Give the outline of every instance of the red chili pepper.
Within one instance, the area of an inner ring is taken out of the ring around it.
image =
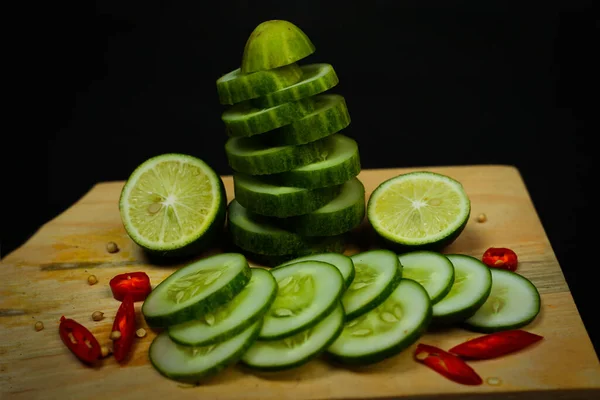
[[[518,258],[516,254],[513,250],[506,248],[498,248],[490,247],[483,253],[482,261],[489,267],[506,269],[514,272],[517,268],[518,262]]]
[[[522,330],[508,330],[478,337],[460,344],[450,349],[449,352],[457,355],[463,358],[470,359],[477,359],[481,360],[499,357],[522,349],[540,341],[544,337]]]
[[[149,277],[145,272],[132,272],[117,275],[110,280],[109,284],[112,290],[113,296],[116,300],[123,301],[123,300],[127,294],[131,294],[134,302],[140,301],[144,301],[145,299],[152,290]]]
[[[59,328],[59,334],[63,342],[69,349],[76,356],[82,361],[86,363],[92,363],[100,358],[101,352],[101,348],[95,336],[86,328],[74,320],[65,318],[64,316],[61,316]]]
[[[127,356],[131,348],[134,339],[136,327],[134,303],[132,295],[126,295],[118,310],[113,324],[112,331],[116,331],[120,332],[120,338],[113,340],[113,353],[116,360],[120,362]]]
[[[481,377],[464,361],[460,358],[443,350],[436,347],[420,343],[417,346],[414,356],[417,361],[421,362],[447,378],[461,384],[470,385],[480,385],[482,381]]]

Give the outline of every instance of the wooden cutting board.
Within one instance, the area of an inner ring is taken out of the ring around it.
[[[102,343],[109,343],[108,336],[119,303],[111,297],[108,281],[116,274],[138,270],[146,270],[155,286],[177,267],[152,266],[127,236],[121,224],[117,203],[123,182],[100,183],[65,212],[42,227],[26,244],[3,259],[0,271],[0,398],[146,399],[151,398],[258,399],[321,399],[428,398],[475,399],[506,398],[509,393],[515,398],[566,399],[600,398],[600,365],[555,256],[518,170],[508,165],[419,168],[446,174],[462,182],[472,202],[472,217],[460,237],[445,252],[457,252],[479,257],[490,246],[511,247],[520,256],[519,272],[532,280],[542,295],[542,309],[538,318],[526,329],[546,337],[543,341],[520,353],[496,360],[471,363],[485,381],[478,387],[463,386],[449,381],[412,359],[414,346],[395,357],[372,367],[348,369],[332,366],[320,360],[284,373],[256,374],[236,365],[199,387],[183,385],[162,377],[151,366],[147,357],[148,347],[156,334],[149,329],[146,337],[135,340],[132,358],[120,367],[111,356],[94,368],[83,366],[59,340],[58,323],[62,315],[75,319],[90,329]],[[460,342],[477,335],[458,329],[426,335],[420,341],[447,349]],[[382,181],[412,169],[364,170],[360,176],[369,194]],[[106,253],[105,246],[108,241],[115,241],[122,250],[115,254]],[[350,255],[371,245],[357,242],[346,251]],[[223,177],[230,201],[233,195],[232,177]],[[105,312],[105,320],[93,322],[90,315],[97,310]],[[99,283],[91,287],[86,281],[90,273],[98,277]],[[478,223],[475,217],[481,213],[487,214],[488,222]],[[35,321],[43,321],[45,328],[37,333],[34,328]],[[137,303],[139,325],[147,328]],[[366,221],[362,232],[370,232]],[[359,241],[369,236],[358,234]]]

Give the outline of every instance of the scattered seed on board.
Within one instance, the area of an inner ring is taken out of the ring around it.
[[[136,336],[140,338],[145,337],[146,335],[146,330],[143,328],[139,328],[136,332]]]
[[[92,319],[95,321],[99,321],[103,319],[104,317],[104,313],[99,311],[95,311],[92,315]]]
[[[36,331],[40,331],[44,329],[44,325],[43,322],[39,321],[37,321],[34,326],[34,327]]]
[[[114,242],[113,243],[112,241],[107,243],[106,248],[109,253],[115,253],[119,251],[119,249],[118,245]]]
[[[121,336],[121,332],[119,331],[112,331],[110,335],[110,339],[112,340],[116,340],[120,338]]]
[[[89,275],[87,279],[89,285],[93,285],[97,283],[98,281],[97,277],[94,275]]]
[[[105,345],[102,345],[101,348],[101,356],[104,358],[108,356],[108,355],[112,353],[112,352],[111,348]]]
[[[482,213],[477,216],[477,222],[482,223],[487,221],[487,217],[486,214]]]

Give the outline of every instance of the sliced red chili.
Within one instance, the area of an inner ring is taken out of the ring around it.
[[[478,337],[460,344],[450,349],[449,352],[466,359],[476,359],[481,360],[495,358],[521,350],[543,339],[542,336],[522,330],[508,330]]]
[[[113,354],[116,360],[119,362],[123,361],[126,357],[131,349],[135,334],[136,327],[134,301],[132,295],[126,295],[118,310],[113,324],[112,331],[116,331],[120,332],[120,336],[116,339],[113,340]]]
[[[123,300],[127,294],[131,294],[134,302],[140,301],[144,301],[148,295],[152,290],[149,277],[145,272],[131,272],[117,275],[111,279],[109,283],[113,296],[116,300],[123,301]]]
[[[85,327],[72,319],[68,319],[62,316],[60,320],[59,330],[59,334],[63,342],[69,349],[76,356],[82,361],[86,363],[92,363],[100,358],[101,352],[101,348],[95,336]]]
[[[482,381],[481,377],[464,361],[460,358],[439,348],[421,343],[417,345],[414,356],[416,360],[426,365],[438,373],[455,382],[467,385],[480,385]]]
[[[517,255],[513,250],[506,248],[500,248],[490,247],[485,251],[483,255],[482,260],[488,267],[506,269],[514,272],[517,268],[518,263],[518,259]]]

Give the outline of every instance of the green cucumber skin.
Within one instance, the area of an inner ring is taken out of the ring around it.
[[[200,384],[200,380],[202,380],[217,375],[222,371],[231,366],[237,363],[257,339],[263,323],[258,323],[251,336],[242,347],[227,360],[222,363],[218,364],[211,368],[206,370],[201,373],[193,374],[173,374],[160,369],[153,359],[149,357],[150,361],[153,366],[159,373],[167,378],[178,381],[187,383]],[[169,334],[165,332],[161,334]],[[150,346],[151,348],[154,341]]]
[[[491,293],[492,285],[490,285],[486,292],[481,300],[466,309],[460,310],[454,313],[449,314],[442,316],[433,316],[430,324],[432,328],[439,329],[452,325],[461,323],[475,314],[478,309],[484,304]],[[474,257],[463,255],[462,256],[474,258]]]
[[[335,198],[341,192],[341,185],[302,191],[285,195],[284,201],[280,196],[262,193],[255,193],[245,188],[238,178],[241,174],[234,174],[234,194],[236,199],[240,204],[251,212],[265,216],[269,216],[282,218],[305,214],[312,212],[322,207]]]
[[[344,324],[342,319],[342,323],[340,323],[338,328],[330,340],[325,343],[322,349],[317,352],[310,355],[304,359],[296,361],[298,362],[288,364],[284,366],[269,367],[265,366],[256,366],[250,365],[241,360],[241,363],[245,366],[253,370],[266,372],[270,372],[285,371],[290,370],[302,366],[326,353],[327,348],[331,346],[340,335],[343,332]],[[335,307],[334,309],[331,313],[335,311]],[[338,306],[336,303],[336,307]]]
[[[365,213],[365,208],[364,203],[358,203],[349,208],[345,209],[340,212],[336,213],[337,221],[337,225],[334,231],[329,224],[329,218],[321,214],[310,213],[300,216],[290,217],[289,225],[289,229],[296,233],[305,236],[330,236],[339,235],[350,231],[360,225],[364,219]]]
[[[346,322],[348,322],[363,315],[372,310],[376,308],[384,302],[398,286],[402,279],[402,269],[400,265],[396,273],[390,282],[382,292],[374,300],[360,308],[352,312],[346,314]]]
[[[245,75],[241,73],[241,67],[223,76],[233,73],[238,74],[238,77],[228,81],[223,82],[220,77],[217,81],[217,88],[220,104],[227,105],[231,105],[263,96],[276,92],[299,82],[302,78],[303,72],[298,64],[295,63],[268,71],[262,71]]]
[[[310,244],[302,248],[294,253],[281,255],[271,255],[261,254],[238,248],[232,248],[233,251],[237,251],[245,255],[249,261],[262,266],[270,268],[273,268],[299,257],[326,252],[330,252],[342,254],[345,252],[346,236],[344,235],[339,235],[325,238],[325,242],[316,245]]]
[[[342,284],[341,289],[337,295],[332,303],[320,313],[316,315],[309,321],[302,325],[278,335],[262,336],[259,335],[259,340],[278,340],[283,339],[287,337],[292,336],[302,331],[310,328],[316,325],[332,313],[337,307],[341,299],[344,292],[344,280],[343,278],[335,266],[328,264],[333,268],[339,273]],[[284,268],[294,266],[298,264],[291,264],[278,268]],[[319,262],[325,264],[329,263],[320,262]],[[312,262],[310,261],[303,261],[306,262]]]
[[[144,312],[144,305],[142,305],[142,313],[148,326],[155,328],[162,328],[196,319],[200,316],[214,309],[235,297],[245,286],[250,281],[251,275],[251,269],[247,264],[233,280],[227,285],[203,299],[197,303],[167,315],[155,316],[147,316]]]
[[[177,339],[176,337],[169,335],[172,341],[179,344],[187,346],[196,346],[196,347],[213,345],[223,341],[225,341],[236,336],[244,331],[263,317],[269,309],[275,299],[277,294],[276,288],[272,293],[267,302],[262,308],[258,310],[252,315],[246,316],[248,317],[235,327],[209,340],[195,343],[183,342]],[[168,326],[167,330],[170,330]]]
[[[438,294],[435,298],[431,299],[432,305],[432,306],[439,302],[440,301],[450,292],[455,280],[455,276],[453,273],[450,283],[443,291]]]
[[[312,81],[303,86],[296,86],[296,83],[301,83],[303,78],[293,84],[281,89],[264,95],[253,100],[253,104],[260,108],[266,108],[293,101],[296,101],[308,97],[314,96],[329,90],[336,86],[339,82],[339,78],[333,68],[330,64],[308,64],[300,67],[303,76],[304,76],[316,69],[326,67],[330,69],[328,73],[317,80]]]
[[[472,332],[483,333],[493,333],[507,330],[518,329],[522,328],[528,325],[534,321],[537,317],[540,311],[540,307],[538,307],[537,313],[529,319],[522,322],[523,323],[493,327],[484,327],[466,323],[467,322],[462,322],[459,324],[461,328]]]
[[[248,232],[241,226],[231,219],[231,215],[236,213],[243,207],[234,198],[228,206],[229,215],[227,228],[231,242],[241,249],[255,253],[272,255],[277,256],[297,252],[306,244],[303,238],[292,232],[280,230],[275,234],[268,233]],[[265,222],[268,223],[267,218],[247,212],[247,214],[254,222],[261,223]],[[268,254],[270,253],[278,253],[276,254]]]
[[[363,201],[354,204],[350,207],[331,213],[335,215],[336,223],[335,230],[331,224],[332,215],[314,212],[298,216],[289,217],[282,221],[283,226],[296,233],[305,236],[331,236],[343,234],[348,232],[360,225],[364,220],[366,213],[366,207],[364,197],[364,185],[363,188]]]
[[[287,171],[316,162],[321,158],[321,155],[325,149],[326,143],[321,140],[300,145],[281,147],[279,151],[268,154],[263,154],[258,156],[250,154],[235,154],[231,149],[231,144],[235,141],[248,141],[250,146],[256,146],[260,144],[253,136],[248,138],[230,138],[227,142],[225,146],[229,166],[237,172],[244,173],[250,175],[261,175],[281,173]]]
[[[309,98],[300,100],[292,103],[287,103],[277,106],[277,110],[270,113],[258,113],[262,110],[253,107],[247,102],[238,103],[223,113],[221,118],[225,125],[227,130],[227,134],[231,137],[247,137],[267,132],[272,130],[289,124],[294,121],[302,118],[314,110],[314,105],[313,100]],[[236,112],[240,112],[250,114],[254,113],[254,116],[235,119],[230,116]]]
[[[339,185],[353,178],[358,176],[361,171],[361,163],[358,151],[353,156],[334,168],[322,171],[314,171],[310,172],[294,169],[273,175],[272,179],[277,182],[282,186],[288,186],[305,188],[310,189],[314,189],[331,186]]]
[[[432,307],[430,302],[426,317],[421,325],[420,329],[416,330],[409,335],[402,341],[394,346],[378,352],[356,357],[347,357],[333,354],[329,352],[325,353],[326,357],[330,360],[348,366],[365,366],[374,364],[388,359],[397,355],[411,346],[419,340],[426,332],[432,320]],[[409,279],[404,280],[409,280],[420,286],[418,283]],[[428,298],[428,296],[424,288],[423,290]]]
[[[342,130],[350,125],[351,121],[346,102],[343,96],[335,94],[324,94],[313,97],[315,111],[291,123],[260,135],[261,139],[272,146],[295,145],[311,142],[329,136]],[[337,105],[326,110],[318,113],[320,103],[324,101],[330,101],[335,100],[339,102]]]

